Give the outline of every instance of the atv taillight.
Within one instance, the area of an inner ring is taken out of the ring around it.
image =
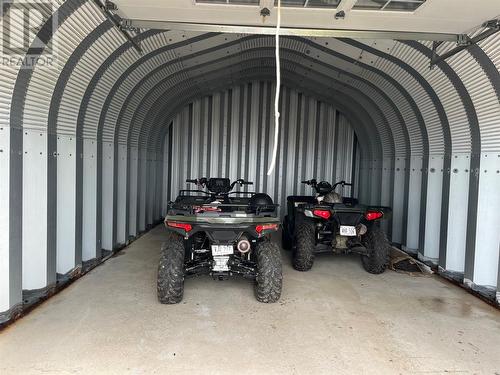
[[[172,222],[168,221],[170,222],[167,222],[167,226],[169,227],[183,229],[186,231],[184,232],[188,232],[192,230],[192,226],[191,225],[187,223]]]
[[[278,224],[260,224],[255,227],[255,231],[259,234],[260,234],[264,231],[268,230],[277,231],[278,227]]]
[[[313,209],[313,215],[316,216],[320,217],[324,219],[329,219],[331,215],[331,212],[328,210],[315,209],[314,211]]]
[[[383,216],[383,213],[379,211],[367,211],[365,214],[365,219],[369,221],[377,220]]]

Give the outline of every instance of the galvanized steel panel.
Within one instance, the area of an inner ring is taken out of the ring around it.
[[[273,121],[273,111],[267,111],[260,103],[260,95],[264,92],[272,93],[274,84],[270,82],[255,82],[242,85],[197,100],[184,108],[173,120],[172,179],[163,189],[171,192],[169,199],[174,199],[177,191],[185,186],[184,179],[206,176],[226,176],[226,172],[219,174],[221,162],[223,159],[230,179],[243,178],[260,182],[249,190],[266,190],[283,208],[286,203],[286,195],[302,193],[311,194],[311,190],[300,183],[301,179],[317,178],[319,180],[351,180],[353,156],[354,133],[348,121],[341,115],[338,125],[334,119],[335,109],[326,103],[322,103],[293,89],[284,88],[283,97],[293,98],[288,101],[282,99],[281,114],[294,114],[295,117],[281,127],[277,170],[271,177],[266,174],[268,164],[257,158],[257,154],[268,153],[266,160],[270,159],[270,150],[262,146],[272,147]],[[221,97],[231,97],[231,118],[228,120],[227,102]],[[331,161],[325,155],[336,155],[336,168],[332,168]],[[329,130],[326,137],[318,136],[325,133],[325,128]],[[317,121],[318,114],[325,122]],[[282,162],[286,153],[287,163]],[[286,133],[288,142],[283,142]],[[226,132],[226,138],[219,136]],[[212,121],[207,117],[210,113],[212,117]],[[333,134],[338,134],[335,140]]]
[[[444,154],[444,140],[443,131],[441,126],[441,122],[435,107],[427,93],[414,77],[396,64],[385,59],[379,58],[373,65],[388,74],[402,84],[415,101],[424,120],[429,143],[429,153],[434,154]]]
[[[437,94],[444,108],[449,121],[452,145],[452,152],[456,153],[463,152],[465,153],[470,152],[471,148],[470,130],[466,113],[459,96],[456,90],[443,72],[436,66],[433,70],[429,69],[429,59],[418,51],[402,43],[397,43],[391,53],[396,57],[400,59],[414,68],[428,81]]]
[[[488,38],[478,43],[478,44],[487,55],[497,68],[500,72],[500,47],[499,49],[500,41],[500,33],[496,33]]]
[[[95,67],[99,67],[113,51],[120,47],[123,43],[122,36],[115,29],[111,29],[95,42],[89,49],[82,60],[79,65],[89,65],[89,72],[87,77],[85,74],[86,81],[89,81],[93,76],[95,72]],[[93,92],[88,104],[87,110],[84,115],[82,134],[84,138],[97,139],[97,130],[100,114],[100,110],[106,99],[107,92],[101,83],[100,88],[96,88]],[[112,79],[110,82],[109,89],[112,84]]]
[[[10,121],[10,108],[12,100],[12,95],[16,79],[21,66],[16,64],[2,64],[2,73],[0,76],[0,123],[6,126]],[[2,32],[2,46],[9,46],[7,37],[11,38],[11,42],[17,46],[22,46],[27,51],[26,47],[31,45],[35,37],[35,33],[24,34],[24,18],[15,16],[7,18],[2,17],[2,27],[9,28],[9,34]],[[50,3],[54,10],[57,10],[64,1],[44,1],[34,0],[29,2],[29,7],[32,8],[33,4],[43,4],[44,6]],[[17,2],[16,6],[21,8],[25,6],[22,2]],[[30,12],[34,17],[39,15],[35,12]],[[25,43],[27,37],[27,43]]]
[[[481,67],[469,53],[461,53],[453,56],[446,61],[454,70],[458,74],[466,88],[473,102],[478,119],[481,136],[481,151],[485,153],[500,151],[500,101],[488,77],[483,71]]]
[[[150,109],[154,102],[155,98],[148,98],[147,104],[145,103],[142,104],[146,107],[140,111],[135,121],[140,122],[142,117],[143,119],[147,113],[148,115],[151,111]],[[150,123],[144,126],[142,132],[147,134],[149,128],[154,124]],[[140,135],[136,132],[138,131],[133,131],[132,136],[133,136],[132,140],[132,144],[134,144],[135,135],[136,136]],[[158,92],[156,95],[156,97],[163,95],[163,91],[160,91],[160,86],[158,86]],[[383,151],[389,152],[393,147],[386,147]],[[317,79],[320,80],[324,80],[323,75]],[[377,136],[376,135],[369,140],[375,140]],[[345,85],[342,91],[346,92]],[[151,115],[148,121],[152,121]],[[168,87],[166,81],[164,86]],[[373,115],[377,118],[377,114]],[[144,142],[146,139],[144,137]],[[340,85],[339,88],[340,91]],[[166,89],[161,90],[167,90]],[[151,109],[154,110],[156,109]]]
[[[83,23],[86,13],[92,12],[93,3],[87,3],[75,11],[72,17],[67,18],[57,30],[53,38],[57,44],[55,59],[54,58],[55,65],[50,68],[40,65],[36,65],[33,71],[26,94],[26,99],[24,103],[23,123],[23,127],[35,130],[47,130],[48,126],[48,116],[52,95],[57,79],[65,63],[82,40],[86,33],[93,29],[94,25]],[[83,32],[74,32],[82,30]]]

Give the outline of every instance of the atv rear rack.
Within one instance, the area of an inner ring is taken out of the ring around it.
[[[261,205],[255,206],[244,203],[225,203],[217,204],[203,203],[203,204],[183,202],[170,202],[168,207],[170,214],[169,216],[176,215],[190,215],[205,216],[209,217],[214,216],[220,216],[225,214],[229,216],[236,216],[244,214],[248,216],[257,216],[276,217],[276,209],[280,206],[276,204],[268,205]],[[207,208],[207,210],[203,212],[203,208]],[[220,209],[222,210],[218,211],[212,209]]]
[[[198,197],[195,195],[191,195],[186,193],[201,193],[206,196],[208,197],[212,195],[210,192],[199,190],[184,189],[179,191],[179,196],[188,197],[192,196],[193,197]],[[246,191],[248,192],[242,191],[233,191],[225,194],[227,195],[244,194],[248,195],[252,195],[257,194],[256,192]]]

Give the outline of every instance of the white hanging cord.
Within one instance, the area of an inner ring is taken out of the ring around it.
[[[279,119],[280,115],[279,110],[280,85],[281,81],[280,70],[279,40],[280,27],[281,21],[281,0],[278,0],[277,5],[277,21],[275,38],[276,40],[275,52],[276,60],[276,82],[275,105],[275,123],[274,142],[272,158],[271,163],[268,170],[267,175],[271,175],[275,167],[277,153],[279,132]]]

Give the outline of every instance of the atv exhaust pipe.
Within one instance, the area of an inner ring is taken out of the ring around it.
[[[357,234],[358,236],[362,236],[367,233],[367,229],[366,225],[362,224],[358,224],[357,228],[356,226]]]
[[[251,249],[251,245],[247,238],[245,237],[241,237],[236,246],[238,251],[243,254],[248,253]]]

